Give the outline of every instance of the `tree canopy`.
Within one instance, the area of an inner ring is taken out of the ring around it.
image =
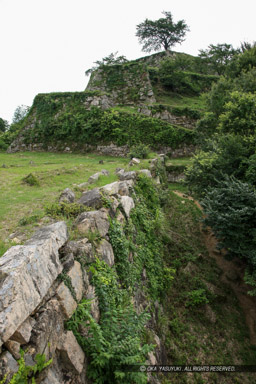
[[[0,119],[0,133],[1,133],[5,132],[8,128],[9,125],[7,121],[1,118]]]
[[[183,42],[187,31],[189,31],[188,27],[184,20],[180,20],[176,23],[174,23],[172,15],[170,12],[163,11],[164,17],[154,21],[147,19],[143,22],[137,25],[137,30],[136,35],[139,39],[140,44],[143,44],[142,50],[146,52],[156,51],[161,49],[163,47],[167,51],[173,46],[178,43]]]
[[[208,49],[198,51],[200,52],[199,57],[204,58],[209,64],[213,70],[215,72],[219,75],[221,75],[225,72],[226,66],[231,60],[239,51],[233,48],[234,47],[230,44],[218,44],[216,45],[210,44],[208,48]]]

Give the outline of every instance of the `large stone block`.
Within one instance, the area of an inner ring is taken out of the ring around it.
[[[5,374],[7,374],[7,382],[9,382],[9,381],[13,375],[13,374],[17,372],[19,367],[17,362],[8,351],[5,351],[4,353],[0,355],[0,380],[4,378]]]
[[[11,247],[0,260],[0,346],[11,337],[18,328],[40,303],[59,274],[62,270],[62,266],[59,258],[58,250],[68,239],[67,227],[64,222],[59,222],[40,229],[25,245]]]
[[[101,237],[103,237],[107,234],[109,229],[109,225],[108,216],[106,210],[102,209],[103,210],[96,211],[84,212],[79,215],[76,221],[76,224],[78,229],[81,233],[88,234],[88,232],[96,232],[98,231]]]
[[[42,310],[42,311],[39,315],[33,328],[32,335],[30,340],[30,344],[37,353],[44,353],[47,359],[51,358],[51,356],[54,356],[56,348],[60,338],[64,331],[64,319],[61,307],[59,302],[55,299],[51,299]]]
[[[59,301],[62,308],[62,310],[66,319],[69,319],[77,308],[77,303],[73,297],[68,287],[62,282],[59,286],[56,292],[56,296]]]
[[[81,374],[84,368],[85,356],[83,351],[79,345],[72,331],[67,331],[62,337],[59,342],[57,349],[59,350],[60,358],[61,361],[65,366],[68,370],[73,370],[76,374]]]
[[[79,302],[82,298],[84,292],[83,275],[81,266],[79,262],[75,261],[74,264],[74,265],[71,269],[67,274],[70,278],[71,280],[72,286],[74,289],[76,296],[76,297]]]
[[[132,180],[126,180],[124,181],[117,181],[110,184],[108,184],[100,188],[101,191],[111,196],[112,195],[129,195],[129,189],[133,187],[134,181]]]
[[[100,259],[105,261],[110,267],[114,265],[114,254],[113,249],[111,245],[107,240],[103,239],[102,239],[99,245],[97,246],[96,251],[97,255]]]
[[[124,211],[127,218],[129,218],[131,209],[135,207],[134,201],[131,197],[127,196],[121,196],[120,201],[122,207]]]
[[[81,197],[78,201],[78,203],[86,206],[91,207],[98,209],[102,207],[102,197],[100,193],[99,188],[95,188],[91,190],[83,193]]]

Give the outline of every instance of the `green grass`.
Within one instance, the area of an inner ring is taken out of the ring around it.
[[[91,186],[91,187],[103,185],[118,179],[114,174],[116,167],[127,167],[130,159],[109,157],[91,154],[86,155],[41,153],[24,152],[15,154],[0,153],[0,182],[1,188],[0,211],[0,239],[1,243],[0,254],[6,250],[6,245],[5,241],[11,233],[21,229],[22,233],[28,231],[34,227],[36,220],[30,219],[29,218],[36,215],[41,219],[44,214],[44,206],[49,203],[55,202],[63,190],[68,187],[74,189],[73,184],[79,184],[86,181],[90,175],[103,169],[107,169],[110,173],[109,177],[102,176],[97,184]],[[23,182],[22,179],[31,173],[39,180],[39,186],[31,186]],[[99,164],[99,160],[103,160],[105,164]],[[21,225],[18,223],[26,223],[27,220],[27,225]],[[7,168],[1,168],[4,163]]]
[[[193,158],[191,157],[183,157],[181,158],[172,158],[167,160],[166,165],[180,166],[180,165],[184,166],[188,166],[192,164]]]
[[[78,199],[82,193],[75,186],[88,180],[89,176],[103,169],[109,170],[110,176],[101,176],[97,182],[88,186],[88,189],[99,187],[112,182],[118,179],[114,172],[117,167],[121,167],[128,170],[129,159],[104,156],[93,154],[73,154],[41,153],[28,152],[12,154],[0,153],[0,182],[1,188],[0,211],[0,256],[9,248],[10,244],[7,240],[10,234],[18,232],[17,239],[25,239],[29,237],[36,226],[43,224],[47,224],[44,208],[47,205],[56,202],[61,192],[67,187],[72,189],[75,193]],[[22,179],[31,173],[39,180],[39,186],[26,184]],[[149,167],[149,160],[145,159],[138,165],[131,168],[133,171]],[[103,160],[104,164],[99,164],[99,160]],[[151,152],[150,157],[152,158],[155,154]],[[4,163],[6,168],[1,167]]]
[[[184,96],[176,94],[161,92],[155,90],[155,92],[157,104],[161,104],[172,107],[186,107],[194,109],[201,111],[205,111],[206,109],[206,105],[205,100],[203,95],[197,96]]]

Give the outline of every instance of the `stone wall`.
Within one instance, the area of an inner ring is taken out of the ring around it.
[[[17,361],[20,357],[20,348],[25,351],[24,358],[27,365],[35,365],[35,354],[44,354],[47,360],[51,358],[53,362],[41,372],[36,382],[44,384],[57,384],[61,383],[78,384],[84,384],[89,383],[86,375],[87,359],[72,332],[65,330],[64,324],[73,314],[82,298],[91,299],[91,314],[98,323],[100,316],[98,301],[91,280],[90,274],[85,266],[94,261],[96,256],[103,260],[111,267],[115,264],[115,256],[108,237],[109,225],[109,216],[114,217],[121,223],[125,222],[129,217],[134,204],[131,194],[136,177],[136,172],[132,171],[128,172],[119,169],[118,173],[120,180],[92,190],[84,192],[78,202],[93,210],[82,212],[75,220],[73,225],[81,235],[79,240],[70,240],[66,223],[62,221],[51,224],[38,230],[31,239],[24,244],[11,247],[0,259],[0,380],[7,374],[6,384],[18,369]],[[157,356],[162,356],[160,339],[155,335],[156,346],[155,355],[151,352],[149,356],[149,362],[157,363]],[[86,235],[90,232],[97,232],[101,238],[100,242],[96,246],[91,243]],[[59,201],[74,202],[74,196],[70,190],[65,190]],[[102,194],[107,195],[112,205],[105,209]],[[141,300],[135,297],[134,302],[135,307],[141,308]],[[146,176],[152,177],[149,170],[141,170]],[[148,382],[159,383],[156,379],[151,378]],[[81,257],[85,262],[81,264]],[[157,160],[151,163],[156,164]],[[68,279],[71,285],[67,284]]]
[[[196,124],[196,120],[185,116],[177,116],[172,113],[166,108],[164,108],[164,110],[158,112],[154,112],[154,110],[148,106],[145,105],[138,108],[138,112],[139,112],[147,116],[158,118],[167,122],[171,124],[183,127],[190,129],[194,129]]]
[[[148,72],[145,64],[141,63],[132,62],[125,64],[119,65],[103,66],[92,73],[89,82],[85,91],[100,91],[105,92],[111,95],[111,98],[116,105],[130,105],[151,104],[156,101],[154,95]]]

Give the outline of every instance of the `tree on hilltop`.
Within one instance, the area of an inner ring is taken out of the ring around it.
[[[176,23],[174,23],[172,15],[170,12],[164,12],[161,12],[166,16],[155,21],[147,19],[143,22],[137,25],[137,30],[136,35],[139,39],[139,43],[143,45],[142,50],[145,52],[157,51],[163,47],[165,51],[169,51],[171,47],[178,43],[183,42],[187,31],[189,31],[188,27],[184,20],[180,20]]]

